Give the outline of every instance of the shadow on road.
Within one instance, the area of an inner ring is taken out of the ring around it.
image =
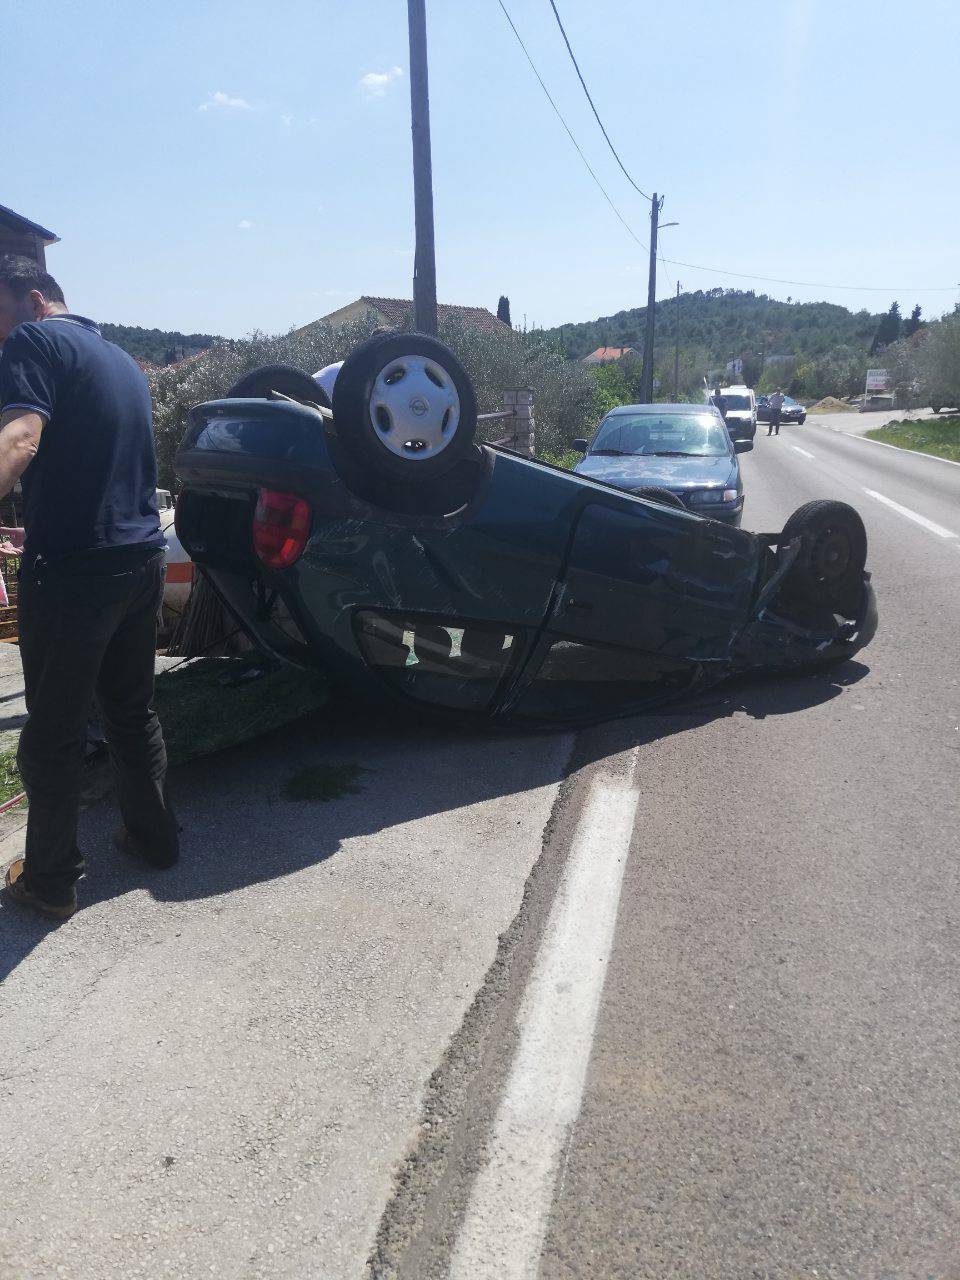
[[[81,833],[90,871],[79,887],[82,908],[146,887],[157,901],[180,902],[224,895],[316,865],[336,855],[347,840],[557,782],[562,777],[567,754],[556,733],[513,730],[466,731],[415,719],[389,708],[358,716],[357,707],[340,703],[261,739],[171,771],[171,783],[184,827],[182,862],[174,870],[157,874],[125,861],[111,849],[110,834],[118,819],[110,799],[96,805],[84,815]],[[655,714],[604,723],[603,733],[583,732],[575,758],[577,765],[741,712],[758,719],[806,710],[836,698],[866,675],[868,667],[851,661],[828,674],[732,681]],[[0,899],[0,981],[49,934],[49,926]],[[283,798],[292,781],[311,768],[357,779],[357,786],[327,802]],[[74,929],[83,919],[82,911],[62,929]]]

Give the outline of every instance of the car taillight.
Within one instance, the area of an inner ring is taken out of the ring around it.
[[[253,538],[254,550],[262,562],[271,568],[285,568],[293,564],[303,552],[309,535],[311,512],[309,504],[303,499],[295,495],[271,490],[260,490],[253,521]]]

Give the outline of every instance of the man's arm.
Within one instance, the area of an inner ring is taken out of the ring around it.
[[[45,419],[40,413],[16,407],[5,410],[0,418],[0,501],[8,495],[36,455]]]

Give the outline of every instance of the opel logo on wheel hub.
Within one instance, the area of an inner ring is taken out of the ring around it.
[[[427,413],[429,406],[426,400],[421,396],[414,396],[409,403],[409,407],[412,413],[420,419]]]

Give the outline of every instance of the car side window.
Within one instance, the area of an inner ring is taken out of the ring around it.
[[[356,616],[355,622],[359,646],[368,665],[397,691],[417,701],[460,710],[482,710],[490,703],[504,676],[512,666],[520,650],[520,638],[515,632],[485,623],[471,623],[458,619],[455,624],[416,615],[407,616],[364,610]]]

